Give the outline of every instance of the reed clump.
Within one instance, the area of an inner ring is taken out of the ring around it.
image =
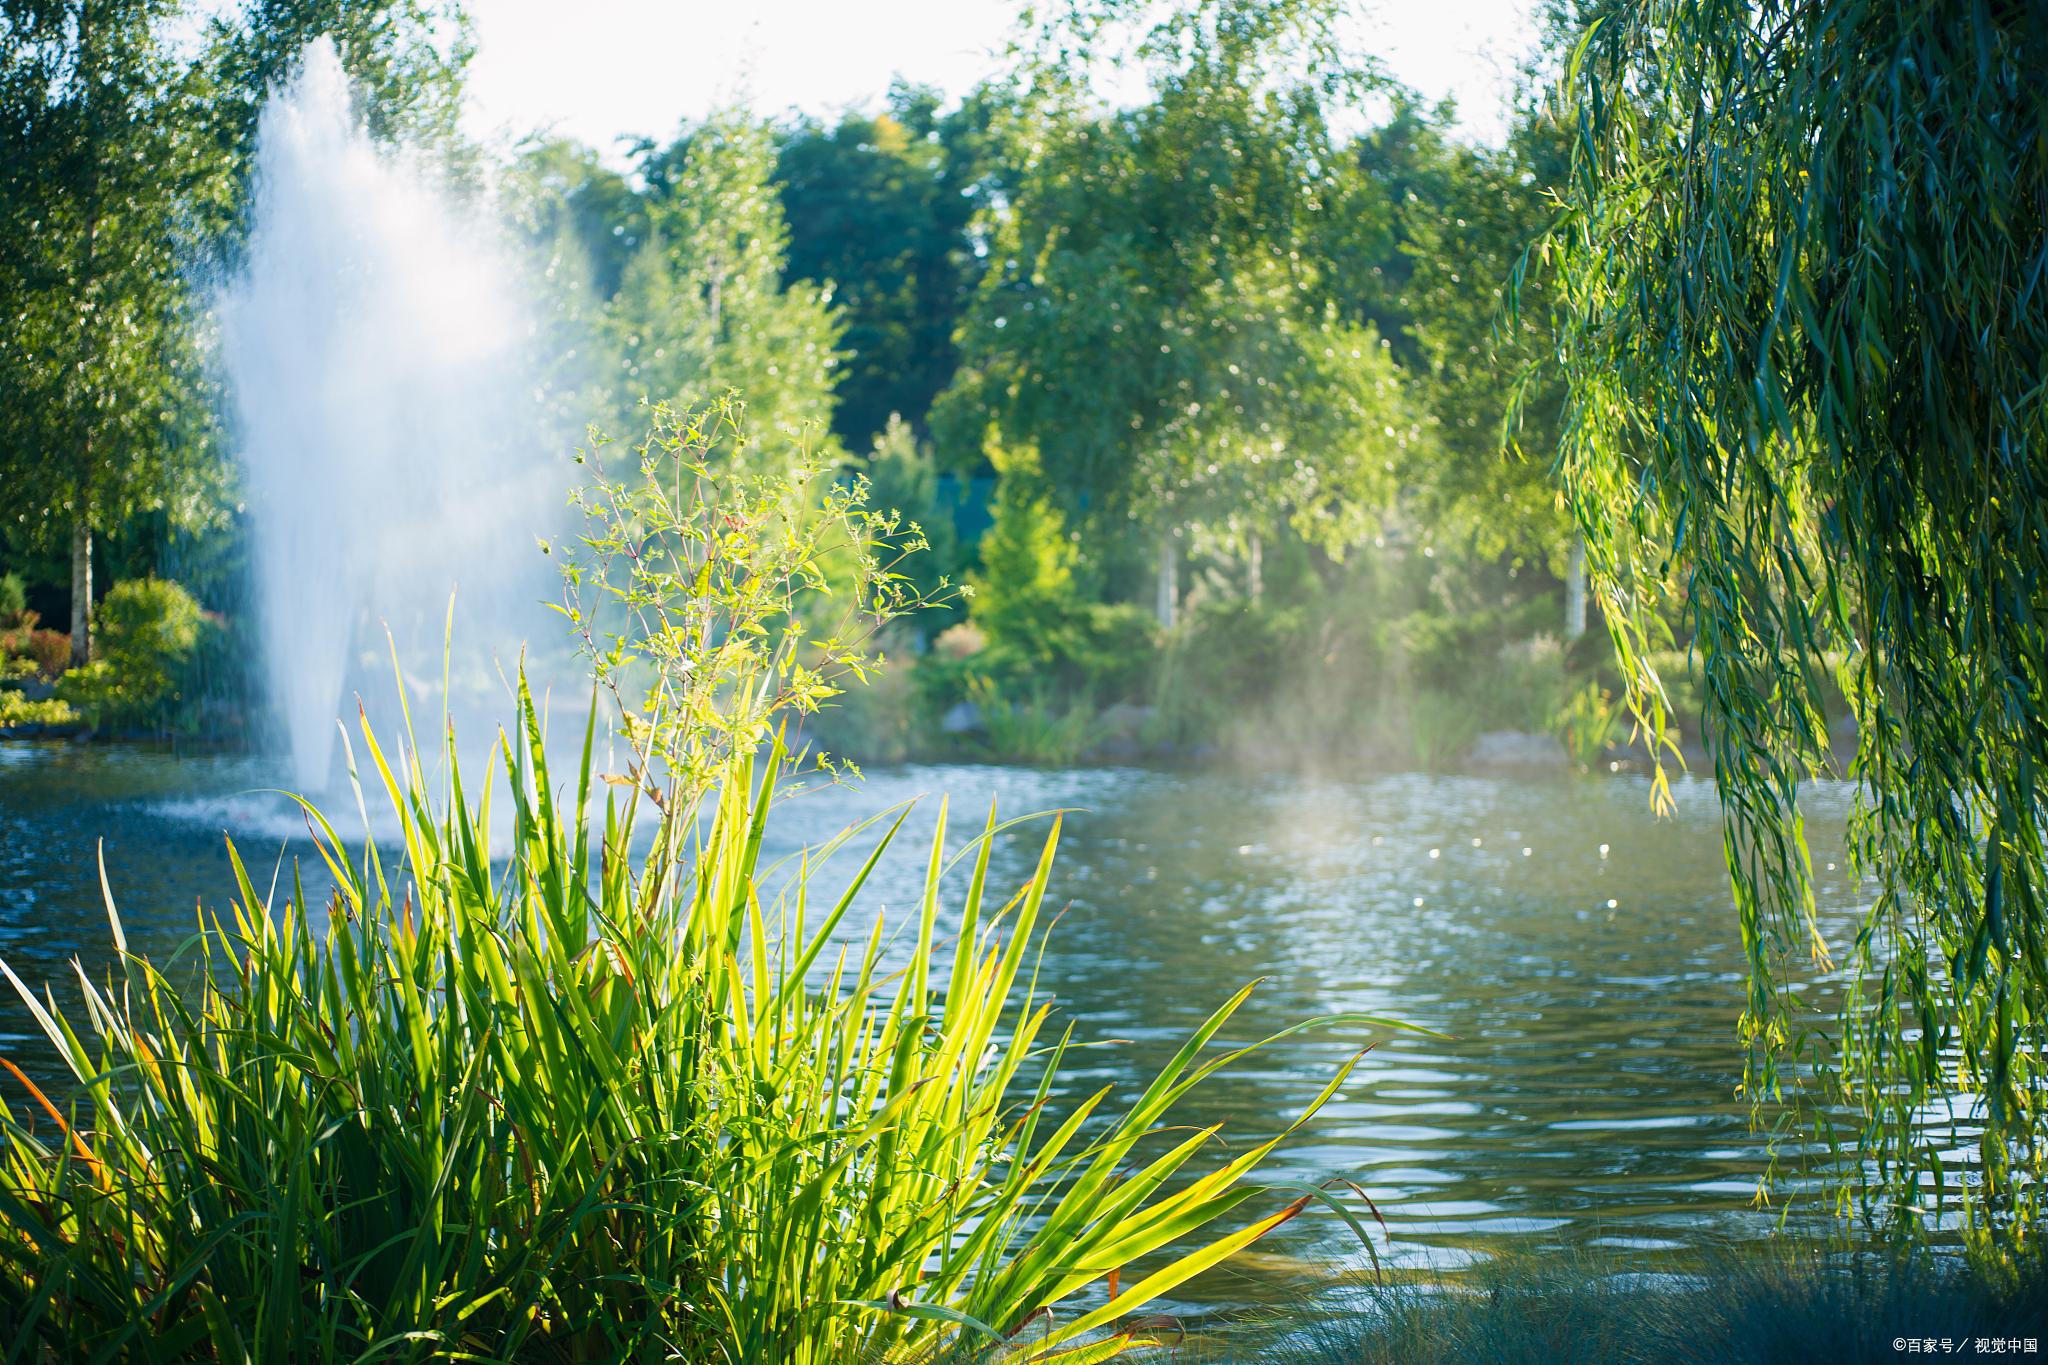
[[[1213,1048],[1251,988],[1225,1001],[1139,1093],[1051,1102],[1070,1038],[1032,982],[1059,825],[1053,820],[1024,884],[1004,894],[990,886],[997,816],[950,854],[940,807],[909,952],[855,913],[870,875],[910,817],[903,808],[776,869],[761,860],[771,812],[795,770],[780,724],[867,667],[862,632],[915,605],[873,550],[886,523],[814,469],[740,480],[702,462],[728,415],[659,416],[634,483],[599,484],[564,608],[594,648],[626,760],[609,772],[593,702],[576,761],[554,771],[541,708],[519,681],[516,724],[474,784],[453,755],[429,765],[410,729],[392,749],[365,723],[348,769],[394,813],[398,837],[353,847],[308,803],[323,890],[309,891],[297,867],[263,891],[230,844],[231,905],[198,926],[194,984],[128,951],[111,890],[106,908],[119,965],[68,1011],[3,968],[72,1074],[72,1095],[53,1098],[16,1071],[0,1130],[0,1351],[5,1360],[469,1360],[763,1362],[1105,1360],[1140,1340],[1131,1315],[1319,1200],[1353,1216],[1325,1191],[1262,1184],[1256,1168],[1280,1137],[1210,1158],[1215,1129],[1172,1130],[1177,1101],[1251,1048]],[[858,842],[865,854],[843,887],[823,888],[825,860]],[[1346,1065],[1304,1103],[1297,1127],[1344,1084]]]

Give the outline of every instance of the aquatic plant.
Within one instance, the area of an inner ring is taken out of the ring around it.
[[[1624,708],[1596,680],[1588,682],[1573,693],[1557,712],[1552,725],[1576,768],[1583,772],[1592,770],[1603,758],[1608,748],[1619,736]]]
[[[1092,748],[1101,733],[1100,718],[1094,710],[1081,701],[1059,710],[1040,691],[1019,702],[1003,698],[993,681],[983,676],[970,681],[969,696],[979,711],[986,728],[988,749],[1000,760],[1054,766],[1074,764]]]
[[[1139,1338],[1127,1316],[1320,1201],[1357,1220],[1323,1189],[1261,1184],[1253,1173],[1285,1131],[1204,1164],[1217,1129],[1168,1130],[1179,1100],[1258,1044],[1214,1048],[1252,988],[1225,1000],[1139,1093],[1053,1100],[1070,1038],[1032,983],[1059,824],[1053,821],[1024,885],[1000,898],[989,889],[998,817],[950,851],[942,804],[907,952],[876,915],[863,935],[864,885],[910,816],[901,808],[776,868],[761,861],[772,808],[793,773],[780,722],[815,706],[837,672],[866,670],[860,630],[912,604],[871,551],[884,524],[839,485],[718,475],[699,461],[726,414],[663,422],[641,451],[641,480],[601,480],[565,607],[580,632],[615,593],[612,633],[593,636],[602,693],[619,699],[624,772],[602,765],[595,701],[565,779],[552,765],[543,711],[520,681],[517,725],[473,784],[448,743],[442,777],[431,778],[410,722],[395,751],[365,721],[348,767],[356,793],[381,788],[399,837],[353,851],[321,811],[304,805],[327,891],[283,871],[262,891],[231,843],[233,902],[194,937],[195,978],[129,953],[111,891],[107,911],[120,966],[69,1014],[0,965],[73,1075],[77,1096],[64,1106],[6,1062],[19,1096],[0,1119],[0,1332],[21,1358],[510,1360],[919,1361],[1001,1346],[1009,1360],[1106,1360]],[[825,641],[796,626],[795,598],[835,586],[853,624]],[[863,861],[835,896],[820,885],[830,859],[874,830]],[[1291,1133],[1345,1083],[1347,1063],[1304,1105]]]

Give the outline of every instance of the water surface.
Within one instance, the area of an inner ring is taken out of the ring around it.
[[[1082,1037],[1125,1041],[1084,1055],[1067,1088],[1132,1087],[1244,980],[1265,978],[1231,1031],[1236,1042],[1317,1014],[1356,1011],[1398,1016],[1444,1037],[1343,1029],[1291,1038],[1190,1102],[1183,1123],[1223,1122],[1234,1146],[1282,1127],[1346,1055],[1374,1045],[1350,1085],[1278,1160],[1292,1179],[1356,1181],[1386,1220],[1378,1254],[1394,1268],[1455,1268],[1510,1249],[1545,1252],[1593,1247],[1645,1269],[1682,1268],[1704,1250],[1773,1234],[1781,1212],[1752,1205],[1766,1152],[1736,1094],[1742,965],[1710,785],[1682,781],[1673,818],[1652,819],[1646,783],[1628,778],[1543,781],[1409,775],[1341,782],[1106,769],[1060,771],[954,766],[871,770],[861,790],[823,789],[786,804],[770,852],[786,853],[904,798],[926,797],[873,886],[876,904],[909,929],[938,795],[950,794],[956,824],[976,825],[992,799],[1007,813],[1067,808],[1053,899],[1066,908],[1040,975]],[[293,846],[301,822],[265,787],[276,775],[251,761],[76,745],[0,744],[0,955],[28,981],[67,979],[74,956],[96,973],[109,948],[94,851],[99,839],[131,947],[162,957],[190,938],[198,903],[226,907],[225,833],[233,833],[259,884]],[[1302,1216],[1187,1296],[1214,1306],[1278,1299],[1295,1269],[1364,1265],[1354,1237],[1336,1218]],[[1821,790],[1808,814],[1829,916],[1849,914],[1855,888],[1837,871],[1843,791]],[[18,1000],[0,1000],[0,1050],[51,1067]],[[1027,875],[1044,827],[1006,841],[996,866],[1013,883]],[[835,890],[854,862],[825,877]]]

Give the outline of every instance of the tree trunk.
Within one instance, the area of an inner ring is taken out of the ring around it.
[[[1159,549],[1155,611],[1157,622],[1164,631],[1173,629],[1177,620],[1178,596],[1178,571],[1179,561],[1177,540],[1171,529],[1162,532]]]
[[[1255,533],[1249,539],[1247,559],[1247,589],[1250,602],[1256,606],[1263,598],[1263,547],[1261,537]]]
[[[90,306],[96,291],[96,254],[101,202],[99,112],[104,102],[100,88],[96,26],[90,4],[79,5],[76,18],[81,84],[85,102],[84,132],[88,182],[85,231],[80,248],[74,292],[81,306],[78,328],[78,355],[73,383],[85,386],[83,409],[89,414],[94,407],[90,400],[97,369],[94,346],[101,309]],[[91,505],[86,495],[93,478],[94,428],[88,415],[77,447],[78,475],[73,491],[77,509],[71,544],[71,626],[70,657],[73,668],[90,663],[93,604],[92,563],[92,529],[85,509]]]
[[[92,573],[92,534],[89,524],[82,517],[73,523],[71,546],[71,661],[73,667],[81,667],[90,662],[93,588]]]
[[[1568,641],[1576,641],[1584,635],[1587,627],[1587,586],[1585,545],[1582,537],[1575,534],[1570,547],[1565,587],[1565,633]]]

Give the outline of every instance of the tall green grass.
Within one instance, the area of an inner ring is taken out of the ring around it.
[[[451,734],[433,779],[410,727],[394,752],[365,723],[348,767],[365,829],[371,793],[394,814],[398,837],[354,852],[317,808],[304,806],[328,889],[310,892],[296,867],[260,884],[233,849],[230,909],[198,923],[190,972],[129,954],[111,888],[106,909],[119,966],[100,984],[78,972],[79,1007],[68,1011],[0,965],[71,1072],[73,1095],[52,1099],[15,1071],[0,1120],[0,1358],[9,1361],[643,1361],[809,1365],[986,1357],[1076,1364],[1107,1359],[1137,1340],[1129,1315],[1320,1201],[1356,1222],[1325,1190],[1260,1183],[1255,1169],[1286,1133],[1211,1159],[1217,1129],[1174,1127],[1177,1102],[1258,1044],[1218,1046],[1250,987],[1226,1000],[1137,1094],[1058,1092],[1069,1039],[1034,983],[1058,822],[1020,888],[991,888],[996,813],[953,852],[940,806],[908,947],[855,907],[911,811],[847,831],[784,867],[763,866],[763,838],[792,770],[776,717],[811,712],[835,676],[869,667],[850,627],[815,647],[798,611],[839,564],[869,622],[900,605],[851,492],[805,500],[803,478],[725,486],[699,459],[708,426],[692,421],[643,455],[644,488],[603,484],[594,567],[571,571],[570,617],[588,637],[594,614],[574,592],[622,562],[625,627],[593,653],[631,758],[623,775],[599,769],[595,701],[567,776],[553,772],[539,711],[520,680],[517,723],[476,782],[462,773]],[[846,885],[827,890],[825,863],[865,840]],[[1347,1064],[1303,1104],[1297,1128],[1345,1083]]]
[[[1007,761],[1062,767],[1078,761],[1096,744],[1102,729],[1099,716],[1087,703],[1077,702],[1060,711],[1041,693],[1021,702],[1004,699],[989,679],[978,679],[969,688],[970,699],[977,705],[986,728],[987,746],[992,755]]]
[[[234,856],[235,905],[198,934],[205,977],[189,989],[126,950],[111,982],[78,981],[85,1008],[70,1016],[6,971],[77,1078],[77,1106],[67,1117],[37,1092],[8,1112],[0,1155],[0,1320],[14,1359],[252,1360],[484,1359],[828,1362],[931,1359],[940,1349],[1029,1338],[1021,1360],[1101,1360],[1130,1341],[1118,1322],[1296,1214],[1320,1193],[1290,1190],[1279,1207],[1252,1206],[1267,1190],[1251,1177],[1276,1137],[1195,1173],[1216,1132],[1206,1127],[1155,1141],[1188,1091],[1250,1049],[1211,1049],[1250,989],[1227,1000],[1135,1097],[1096,1091],[1057,1113],[1048,1101],[1069,1042],[1031,980],[1057,824],[1023,887],[1000,897],[988,885],[995,817],[948,857],[940,808],[907,966],[888,970],[882,921],[851,943],[836,937],[910,811],[895,811],[839,894],[821,897],[817,867],[853,830],[777,877],[759,858],[785,756],[737,760],[701,821],[665,821],[636,858],[632,804],[609,800],[597,821],[589,737],[570,781],[557,787],[530,700],[476,796],[456,771],[436,794],[412,749],[390,756],[366,728],[367,770],[398,818],[403,851],[351,854],[325,818],[307,806],[333,895],[314,899],[297,878],[267,893]],[[1114,1301],[1085,1297],[1096,1282],[1136,1264]],[[512,804],[505,841],[493,843],[493,800]],[[1348,1065],[1303,1106],[1304,1120],[1344,1083]]]

